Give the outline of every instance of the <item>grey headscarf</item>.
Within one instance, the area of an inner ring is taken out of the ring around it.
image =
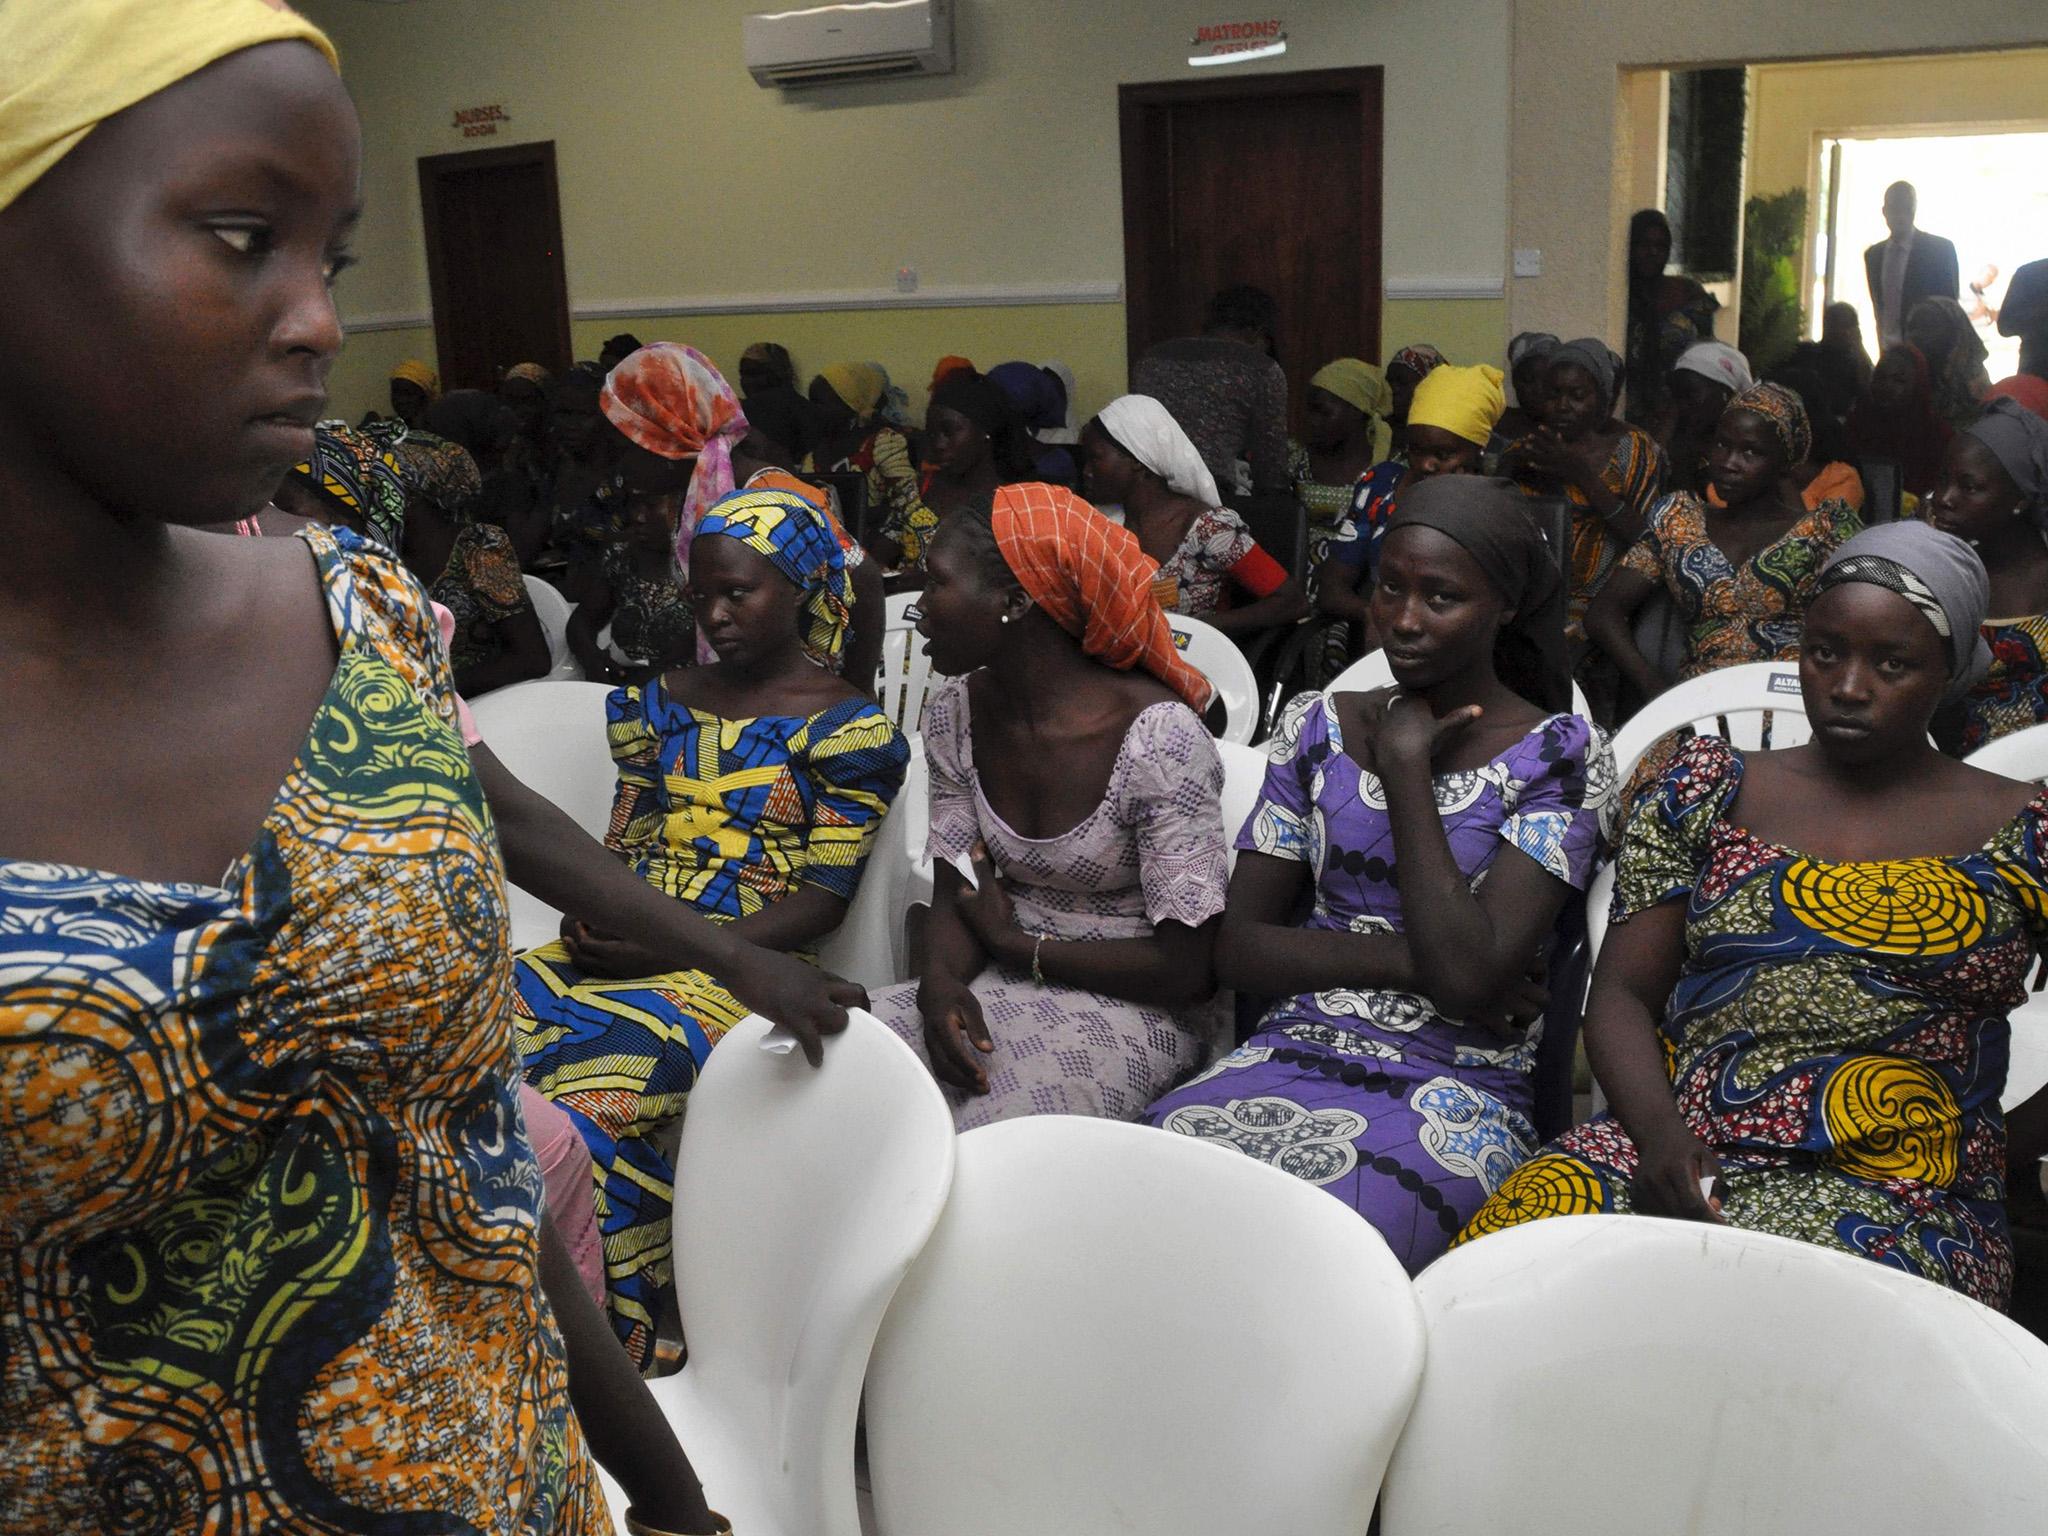
[[[1870,583],[1900,595],[1925,616],[1947,647],[1950,663],[1948,699],[1957,698],[1985,674],[1992,659],[1981,632],[1989,607],[1988,576],[1976,551],[1963,540],[1920,521],[1893,521],[1871,527],[1840,546],[1824,567],[1809,603],[1836,586],[1852,582]]]
[[[1546,357],[1561,345],[1560,338],[1551,333],[1525,332],[1515,336],[1508,344],[1507,355],[1511,370],[1519,365],[1530,356]]]
[[[2021,511],[2042,528],[2048,529],[2048,422],[2011,398],[1997,397],[1987,401],[1978,420],[1965,429],[1965,433],[1983,443],[1999,461],[2022,494]]]
[[[1593,378],[1600,391],[1604,412],[1611,413],[1617,395],[1623,359],[1600,339],[1587,337],[1557,345],[1547,358],[1547,366],[1552,369],[1567,364],[1581,368]]]

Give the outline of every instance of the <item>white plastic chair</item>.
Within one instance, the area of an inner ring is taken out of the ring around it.
[[[1741,1229],[1627,1216],[1579,1216],[1537,1221],[1453,1249],[1414,1282],[1428,1325],[1428,1370],[1388,1472],[1381,1510],[1383,1536],[1447,1536],[1498,1530],[1578,1536],[1747,1536],[1797,1532],[1820,1536],[1939,1530],[1989,1536],[2048,1527],[2048,1348],[2006,1318],[1953,1292],[1866,1259]]]
[[[1741,750],[1778,749],[1799,745],[1811,739],[1796,663],[1762,662],[1719,669],[1677,684],[1651,701],[1615,731],[1611,745],[1620,781],[1624,783],[1650,749],[1666,734],[1690,725],[1696,734],[1721,736]]]
[[[1220,740],[1216,744],[1224,766],[1224,782],[1221,797],[1223,830],[1232,869],[1236,858],[1235,842],[1255,804],[1270,760],[1264,751],[1228,740]]]
[[[1989,742],[1965,759],[1971,765],[2006,777],[2038,783],[2048,781],[2048,723],[2010,733]]]
[[[908,613],[918,603],[919,592],[893,594],[887,598],[878,701],[882,709],[906,736],[916,737],[920,730],[925,701],[935,685],[928,655]]]
[[[1422,1330],[1408,1279],[1372,1226],[1322,1190],[1238,1152],[1142,1126],[1078,1117],[1037,1115],[979,1128],[959,1137],[955,1187],[937,1231],[892,1304],[876,1344],[865,1395],[869,1466],[877,1524],[889,1536],[1034,1536],[1055,1532],[1188,1536],[1192,1533],[1362,1533],[1423,1364]]]
[[[819,962],[824,968],[873,990],[907,979],[904,921],[907,907],[922,894],[928,901],[931,881],[927,868],[920,883],[918,869],[929,821],[929,773],[920,740],[911,737],[911,756],[903,785],[881,825],[845,920],[819,947]]]
[[[483,741],[517,779],[564,811],[593,837],[602,838],[608,826],[617,778],[606,732],[605,699],[611,689],[602,683],[541,679],[506,687],[479,698],[471,708]],[[527,949],[558,938],[561,914],[515,886],[509,892],[513,948]]]
[[[1221,740],[1243,744],[1251,743],[1260,719],[1257,681],[1249,662],[1230,638],[1202,620],[1174,613],[1166,614],[1178,651],[1215,687],[1224,705],[1225,723]]]
[[[553,585],[531,574],[524,574],[522,580],[539,622],[549,652],[550,668],[545,679],[560,680],[580,680],[586,675],[568,646],[566,631],[574,609],[567,598]]]
[[[815,1069],[758,1015],[742,1021],[722,1039],[693,1088],[678,1153],[673,1225],[676,1289],[690,1356],[682,1372],[648,1383],[716,1508],[751,1536],[859,1536],[854,1451],[860,1389],[875,1334],[897,1286],[931,1234],[952,1185],[956,1139],[950,1112],[929,1070],[884,1024],[858,1011],[844,1034],[827,1041],[823,1066]],[[624,1496],[608,1476],[604,1485],[615,1517],[624,1514]]]
[[[1394,679],[1383,650],[1375,649],[1351,664],[1325,687],[1324,694],[1329,697],[1341,692],[1366,692],[1393,685]],[[1592,718],[1588,704],[1577,682],[1571,684],[1571,711],[1589,720]]]

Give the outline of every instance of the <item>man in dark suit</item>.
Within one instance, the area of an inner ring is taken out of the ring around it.
[[[1912,184],[1900,180],[1887,189],[1882,209],[1891,237],[1867,248],[1865,256],[1866,273],[1881,346],[1887,348],[1903,342],[1906,317],[1920,300],[1936,296],[1954,299],[1959,295],[1959,270],[1955,246],[1948,239],[1915,229],[1918,196]]]

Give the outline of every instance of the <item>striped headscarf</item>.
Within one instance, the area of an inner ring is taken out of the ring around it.
[[[1141,667],[1181,696],[1199,715],[1215,693],[1208,679],[1181,657],[1165,614],[1151,594],[1158,564],[1143,552],[1135,535],[1111,521],[1069,490],[1039,482],[1001,487],[995,494],[991,523],[997,547],[1026,594],[1062,629],[1079,639],[1084,653],[1119,671]]]
[[[292,475],[363,519],[370,533],[395,554],[402,549],[407,495],[405,476],[395,456],[368,435],[337,421],[315,427],[313,456],[293,469]]]
[[[1925,522],[1911,519],[1879,524],[1860,533],[1839,547],[1824,566],[1808,605],[1836,586],[1859,582],[1878,586],[1903,598],[1924,617],[1944,642],[1950,661],[1948,699],[1957,698],[1983,676],[1992,661],[1981,631],[1989,609],[1988,576],[1979,556],[1968,543]]]
[[[828,516],[810,500],[786,490],[763,489],[734,491],[716,503],[697,528],[697,537],[729,536],[764,557],[801,593],[803,619],[802,644],[806,657],[828,670],[835,670],[844,645],[854,595],[845,558]]]
[[[1805,463],[1812,450],[1812,431],[1809,417],[1799,396],[1793,391],[1775,383],[1754,383],[1733,395],[1722,415],[1745,410],[1764,418],[1771,427],[1785,453],[1788,467]]]
[[[695,348],[671,342],[657,342],[635,351],[611,371],[599,395],[600,408],[612,425],[637,446],[669,460],[697,460],[676,528],[676,559],[681,569],[687,572],[689,547],[706,509],[731,492],[735,483],[730,452],[750,431],[739,398],[713,363]]]

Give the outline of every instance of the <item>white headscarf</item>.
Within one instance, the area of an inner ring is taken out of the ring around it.
[[[1746,357],[1740,351],[1724,342],[1706,341],[1693,344],[1681,355],[1673,366],[1674,371],[1692,371],[1736,393],[1750,388],[1755,381]]]
[[[1131,394],[1116,399],[1102,409],[1097,418],[1112,438],[1147,468],[1164,479],[1170,489],[1212,508],[1222,505],[1216,483],[1197,449],[1164,405],[1150,396]]]

